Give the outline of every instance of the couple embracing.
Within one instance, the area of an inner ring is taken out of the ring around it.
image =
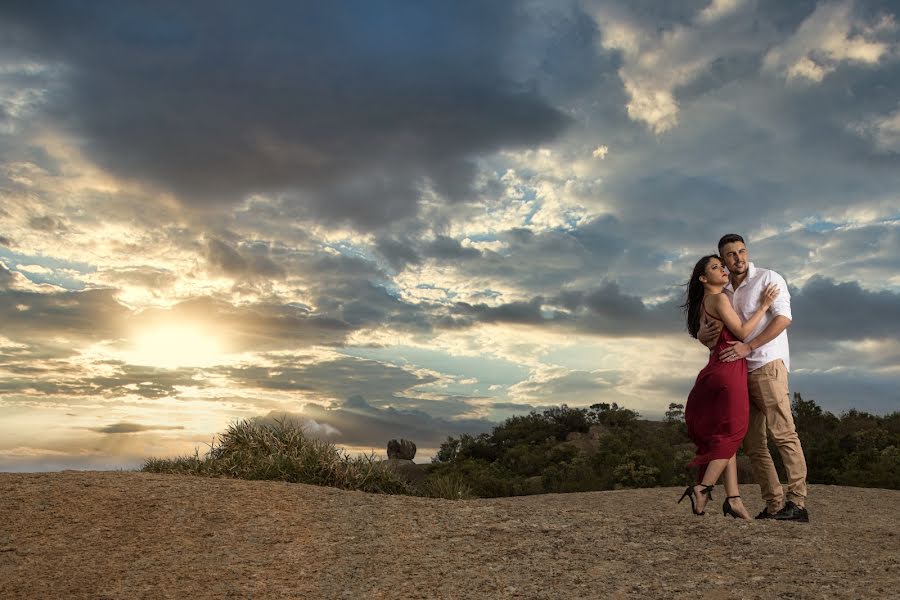
[[[788,389],[789,353],[786,329],[791,323],[790,296],[784,279],[774,271],[755,267],[750,261],[743,237],[730,233],[719,240],[718,255],[705,256],[696,264],[687,287],[687,300],[684,305],[689,333],[711,349],[709,362],[699,374],[685,406],[685,418],[690,438],[697,446],[697,453],[690,465],[699,467],[698,483],[687,488],[679,501],[689,498],[694,514],[703,515],[718,480],[723,476],[726,495],[722,513],[736,518],[751,519],[740,497],[737,476],[736,453],[742,442],[766,506],[755,518],[808,522],[805,500],[807,495],[805,459],[792,416]],[[780,453],[788,480],[785,494],[766,443],[769,432]]]

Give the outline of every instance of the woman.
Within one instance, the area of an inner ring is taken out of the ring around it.
[[[708,364],[699,373],[686,405],[685,416],[689,437],[697,446],[697,453],[690,466],[699,466],[698,484],[687,488],[678,502],[687,497],[691,502],[693,514],[702,515],[716,483],[724,471],[726,498],[723,507],[723,514],[746,519],[751,519],[739,496],[735,454],[747,431],[749,415],[749,403],[746,359],[732,362],[719,361],[719,352],[733,341],[741,341],[753,331],[778,294],[778,286],[770,285],[763,293],[760,308],[744,323],[732,307],[730,299],[723,291],[730,279],[727,271],[717,254],[702,257],[696,265],[687,286],[687,301],[682,307],[686,311],[688,331],[693,338],[697,337],[701,319],[711,318],[722,321],[724,325],[716,346],[711,353]]]

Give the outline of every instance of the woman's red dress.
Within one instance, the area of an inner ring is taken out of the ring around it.
[[[698,481],[702,481],[708,462],[718,459],[727,459],[735,454],[747,432],[749,419],[749,400],[746,359],[726,363],[719,359],[720,351],[729,347],[728,341],[740,341],[723,325],[720,336],[707,364],[698,375],[694,386],[689,395],[685,409],[685,419],[689,437],[697,446],[696,455],[688,466],[699,466]]]

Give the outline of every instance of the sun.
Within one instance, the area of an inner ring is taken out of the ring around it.
[[[225,362],[225,355],[221,340],[205,328],[195,325],[178,325],[170,324],[145,329],[134,335],[130,350],[126,352],[126,359],[130,364],[169,369],[185,367],[208,367]]]

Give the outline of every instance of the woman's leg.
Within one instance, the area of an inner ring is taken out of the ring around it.
[[[724,474],[724,484],[727,497],[733,497],[727,500],[730,504],[732,509],[741,517],[745,519],[752,518],[739,497],[733,498],[740,495],[737,472],[736,461],[736,455],[732,455],[727,464]]]
[[[724,484],[727,497],[728,496],[736,496],[740,495],[738,483],[736,463],[736,455],[732,455],[727,464],[724,475]]]
[[[707,495],[701,492],[703,485],[715,485],[726,468],[730,459],[717,459],[709,462],[701,482],[701,484],[694,486],[697,503],[697,510],[700,512],[704,511],[708,499]]]

